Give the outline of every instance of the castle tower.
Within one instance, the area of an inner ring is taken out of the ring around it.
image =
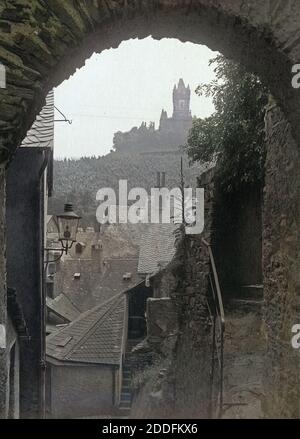
[[[175,85],[173,91],[173,119],[185,120],[189,120],[193,117],[191,116],[190,103],[191,91],[189,86],[186,87],[182,78],[179,81],[178,86]]]

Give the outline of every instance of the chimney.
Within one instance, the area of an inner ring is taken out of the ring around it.
[[[156,187],[159,188],[167,187],[166,186],[166,172],[157,172],[157,183]]]
[[[157,172],[157,186],[156,184],[157,188],[159,188],[161,187],[160,176],[160,172]]]

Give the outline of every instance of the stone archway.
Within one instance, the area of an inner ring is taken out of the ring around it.
[[[282,110],[268,114],[269,144],[268,167],[265,198],[265,253],[264,265],[267,295],[275,311],[268,314],[267,329],[271,357],[270,368],[277,364],[274,350],[281,342],[288,343],[288,325],[295,316],[293,309],[299,283],[299,257],[297,253],[299,246],[299,177],[296,172],[299,161],[299,150],[295,142],[300,140],[300,94],[291,85],[292,76],[291,68],[300,58],[300,3],[296,0],[254,0],[250,2],[239,0],[75,0],[66,3],[58,0],[18,1],[9,0],[0,5],[0,60],[7,69],[7,89],[0,89],[0,269],[1,278],[0,295],[5,298],[5,263],[4,202],[5,198],[4,169],[42,106],[47,93],[51,88],[67,78],[94,52],[118,46],[121,41],[131,38],[141,38],[151,35],[155,38],[170,37],[207,45],[246,65],[248,69],[257,73],[267,83]],[[279,395],[275,390],[266,410],[270,413],[285,413],[291,416],[296,414],[279,384]],[[281,349],[279,370],[276,379],[280,382],[288,374],[289,368],[282,359]],[[4,298],[0,304],[0,322],[6,322]],[[288,308],[283,324],[278,316],[278,309]],[[282,400],[286,409],[271,408],[272,402]],[[286,202],[277,203],[282,197]],[[283,174],[286,178],[281,186]]]

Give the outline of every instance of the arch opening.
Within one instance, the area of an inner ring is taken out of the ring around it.
[[[26,38],[21,38],[24,42],[23,55],[16,49],[23,65],[19,66],[26,79],[26,87],[32,90],[30,97],[25,95],[13,108],[14,120],[5,120],[3,124],[5,129],[2,139],[2,162],[10,154],[25,136],[26,132],[44,103],[45,96],[49,90],[66,79],[95,52],[99,53],[106,49],[118,47],[121,42],[133,38],[143,38],[151,36],[155,39],[168,38],[175,38],[181,41],[207,45],[211,49],[222,53],[227,57],[234,59],[258,75],[268,86],[291,121],[297,138],[298,130],[296,125],[297,97],[290,86],[291,62],[283,51],[278,50],[268,22],[261,22],[262,17],[267,17],[267,10],[260,5],[247,19],[246,12],[240,13],[230,7],[207,4],[209,2],[158,2],[166,5],[161,7],[153,2],[149,8],[138,7],[133,10],[120,7],[118,11],[100,24],[83,22],[79,33],[75,23],[65,21],[74,39],[69,47],[61,37],[65,16],[56,11],[58,22],[53,34],[49,34],[36,23],[36,35],[40,35],[39,44],[43,45],[43,52],[31,57],[27,55]],[[18,66],[2,55],[1,59],[7,67],[7,90],[3,91],[7,105],[13,105],[19,81],[15,77],[14,69]],[[259,11],[264,13],[260,18],[255,14]],[[38,41],[32,41],[32,48],[37,45]],[[75,7],[73,12],[80,15],[82,11],[77,11]],[[89,20],[94,21],[92,15]],[[27,69],[33,71],[27,73]]]
[[[233,2],[205,1],[191,2],[179,1],[168,1],[138,2],[111,2],[103,13],[98,2],[86,2],[86,8],[80,3],[74,3],[70,10],[60,7],[56,1],[51,2],[46,20],[41,20],[40,10],[28,5],[30,21],[26,15],[11,25],[7,36],[1,33],[4,48],[0,52],[0,59],[6,67],[7,88],[0,90],[1,103],[0,130],[0,160],[5,166],[11,158],[42,106],[47,92],[70,76],[94,52],[99,53],[109,48],[117,48],[122,41],[132,38],[144,38],[150,35],[156,39],[171,38],[203,44],[239,62],[258,75],[268,86],[282,110],[274,109],[267,114],[268,141],[270,146],[267,165],[264,212],[264,280],[266,288],[266,296],[272,305],[279,309],[288,294],[294,300],[299,283],[297,279],[299,231],[299,176],[295,170],[299,162],[299,151],[296,142],[300,140],[300,129],[298,125],[300,114],[299,95],[291,86],[291,67],[300,55],[299,43],[294,37],[298,30],[293,24],[300,16],[300,6],[294,2],[278,2],[275,10],[269,2],[254,1],[250,6],[241,1]],[[289,387],[282,388],[286,365],[280,364],[280,370],[275,378],[276,384],[269,399],[268,412],[294,415],[298,409],[295,403],[291,406]],[[284,342],[288,342],[289,326],[294,315],[290,305],[283,315],[283,324],[277,332],[272,306],[267,314],[270,324],[268,335],[268,345],[271,352],[283,333]],[[5,266],[4,250],[0,256],[0,268]],[[1,248],[5,249],[4,234],[0,233]],[[4,207],[4,190],[2,184],[0,198]],[[4,171],[0,169],[1,177],[4,183]],[[277,292],[279,288],[282,299],[278,299]],[[291,373],[291,381],[295,380],[295,374]],[[274,356],[269,364],[274,366]],[[5,312],[0,317],[5,321]],[[279,348],[277,358],[282,354]],[[28,28],[24,31],[24,22]],[[279,266],[278,271],[272,269]]]

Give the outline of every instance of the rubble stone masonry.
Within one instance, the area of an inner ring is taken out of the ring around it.
[[[300,417],[300,352],[292,348],[291,341],[292,335],[291,330],[293,325],[300,323],[300,180],[300,151],[291,134],[291,127],[280,109],[275,105],[267,111],[266,120],[266,129],[268,148],[266,168],[266,178],[264,194],[263,221],[263,261],[264,283],[264,322],[267,347],[267,355],[265,363],[265,400],[264,409],[266,416],[275,417]]]

